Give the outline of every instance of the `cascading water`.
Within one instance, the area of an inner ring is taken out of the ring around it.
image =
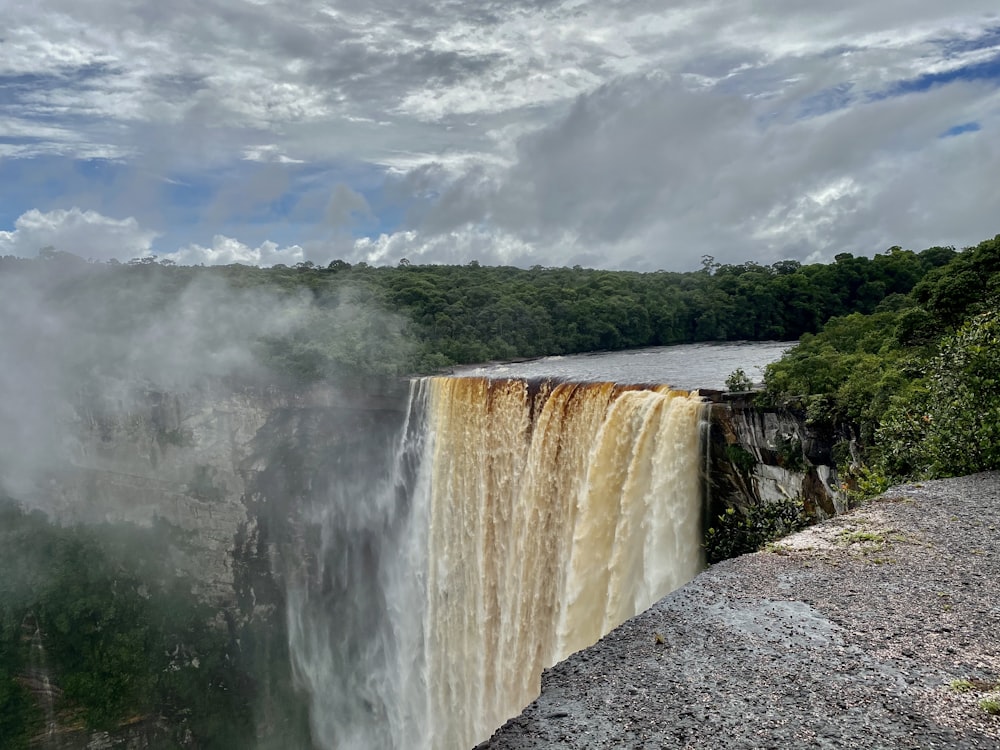
[[[288,633],[293,675],[309,695],[311,731],[316,748],[346,750],[429,747],[420,738],[429,737],[423,623],[425,605],[427,468],[423,460],[428,434],[425,423],[428,381],[413,381],[405,421],[394,446],[368,446],[393,458],[381,467],[369,457],[356,456],[331,469],[336,475],[325,502],[308,513],[302,541],[306,562],[290,574],[287,596]]]
[[[313,739],[320,748],[468,750],[538,695],[541,669],[588,645],[696,574],[702,565],[700,542],[701,470],[699,454],[701,399],[666,388],[465,378],[431,378],[412,383],[407,419],[399,437],[392,466],[380,476],[342,483],[311,521],[313,557],[290,586],[288,604],[290,643],[296,678],[310,692]]]

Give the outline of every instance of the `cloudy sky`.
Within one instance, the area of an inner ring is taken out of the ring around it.
[[[86,0],[0,0],[0,254],[33,255],[45,245],[97,260],[155,255],[184,263],[326,263],[335,258],[381,264],[434,262],[693,270],[705,253],[722,262],[828,259],[842,251],[871,255],[896,244],[916,250],[938,244],[965,246],[1000,233],[1000,11],[995,0],[694,1],[600,0]]]

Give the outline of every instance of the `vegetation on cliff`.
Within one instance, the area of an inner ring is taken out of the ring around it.
[[[221,628],[217,610],[193,594],[191,581],[173,570],[174,532],[163,523],[144,530],[130,525],[55,526],[40,512],[26,513],[10,500],[0,502],[0,715],[0,734],[5,748],[25,747],[53,720],[63,732],[73,730],[114,730],[128,726],[137,727],[155,747],[231,748],[253,746],[256,732],[254,709],[270,666],[255,662],[251,640],[269,636],[231,621]]]
[[[806,335],[781,361],[768,366],[765,377],[767,399],[801,404],[813,422],[845,426],[856,431],[864,466],[855,465],[851,474],[863,490],[877,491],[901,479],[947,477],[1000,468],[1000,236],[957,254],[950,261],[928,272],[909,294],[888,296],[869,314],[857,313],[832,319],[816,335]]]

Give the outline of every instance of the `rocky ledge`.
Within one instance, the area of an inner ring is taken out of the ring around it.
[[[545,672],[541,696],[477,750],[519,750],[527,748],[869,748],[1000,748],[1000,699],[1000,473],[991,473],[898,487],[868,505],[791,536],[764,551],[720,563],[585,650]]]

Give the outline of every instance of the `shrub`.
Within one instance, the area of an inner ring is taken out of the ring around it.
[[[876,435],[882,462],[888,474],[896,476],[940,477],[953,476],[1000,468],[1000,312],[994,311],[971,318],[953,334],[943,339],[936,357],[932,360],[926,378],[894,399]]]
[[[731,392],[744,392],[753,389],[753,383],[742,368],[737,368],[726,378],[725,382],[727,389]]]
[[[744,475],[749,475],[752,471],[757,462],[756,458],[742,446],[736,443],[726,444],[725,451],[726,459],[736,468],[738,472]]]
[[[990,715],[1000,715],[1000,698],[994,697],[988,697],[980,700],[978,704],[980,708]]]
[[[807,526],[811,522],[805,513],[802,499],[797,497],[743,508],[727,508],[725,512],[717,517],[706,533],[704,545],[708,562],[712,563],[761,549],[768,543]]]

